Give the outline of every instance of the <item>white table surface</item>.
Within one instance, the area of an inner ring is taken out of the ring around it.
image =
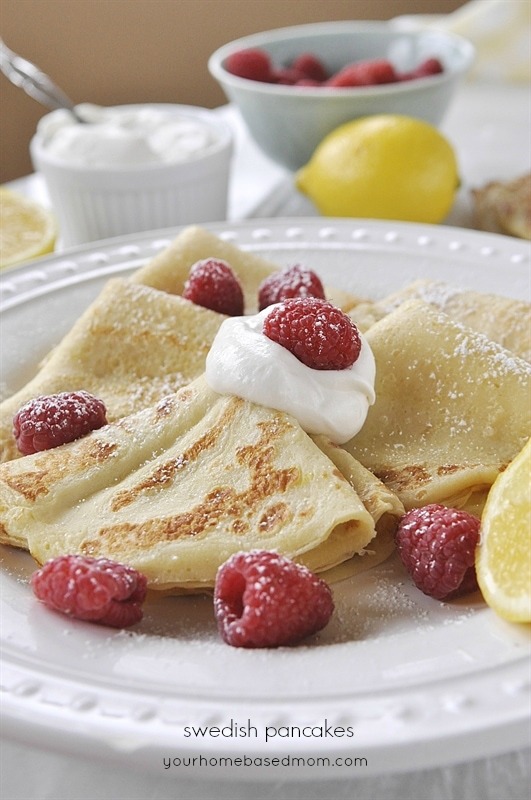
[[[531,759],[529,748],[480,761],[449,766],[423,772],[387,774],[369,778],[359,777],[346,781],[240,782],[191,780],[182,772],[163,772],[160,777],[137,772],[133,761],[127,770],[109,763],[101,764],[54,752],[53,731],[38,751],[23,741],[1,740],[1,796],[7,800],[166,800],[207,800],[211,798],[237,800],[276,798],[280,800],[341,800],[355,797],[359,800],[476,800],[527,800],[531,783]],[[441,127],[458,153],[462,183],[454,208],[444,224],[473,228],[469,190],[495,179],[510,179],[531,170],[531,99],[528,86],[467,83],[462,87]],[[309,202],[294,190],[291,175],[262,155],[247,137],[243,123],[234,108],[224,107],[218,111],[235,127],[236,149],[230,193],[229,218],[236,221],[250,217],[315,216],[315,211]],[[45,188],[39,174],[13,182],[14,188],[43,202],[48,202]]]
[[[452,210],[443,224],[468,228],[474,228],[470,191],[492,180],[507,180],[531,171],[531,94],[529,86],[524,84],[500,84],[469,82],[461,87],[440,127],[456,150],[460,171],[461,185]],[[247,134],[245,126],[237,110],[231,106],[224,106],[216,111],[232,126],[235,136],[235,149],[229,193],[228,219],[237,221],[248,218],[318,216],[311,202],[294,188],[292,173],[273,162],[260,151]],[[40,175],[31,175],[10,183],[13,188],[48,205],[49,201],[43,180]]]

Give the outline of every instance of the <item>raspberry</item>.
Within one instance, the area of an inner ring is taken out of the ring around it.
[[[324,289],[320,279],[314,272],[297,264],[280,271],[273,273],[261,283],[258,294],[259,310],[262,310],[268,306],[288,298],[310,296],[325,299]]]
[[[288,299],[273,308],[264,320],[263,329],[264,334],[293,353],[301,362],[314,369],[337,370],[348,368],[357,360],[361,349],[361,342],[357,328],[351,319],[338,308],[320,298],[298,297]]]
[[[130,626],[140,621],[143,615],[142,604],[146,595],[147,578],[131,567],[103,558],[99,559],[74,555],[63,555],[49,561],[31,576],[31,584],[36,597],[50,608],[81,620],[90,621],[119,628]]]
[[[443,67],[439,59],[435,58],[430,58],[422,62],[418,67],[414,69],[412,73],[414,77],[423,77],[431,75],[439,74],[443,72]]]
[[[398,552],[403,563],[418,588],[427,595],[439,600],[452,598],[474,591],[478,588],[475,571],[475,550],[479,540],[479,519],[465,511],[446,507],[439,504],[432,504],[411,510],[402,517],[396,533],[396,541]]]
[[[281,555],[266,551],[254,550],[235,554],[218,569],[214,593],[214,610],[220,634],[227,644],[237,647],[253,648],[292,645],[324,628],[332,615],[334,607],[331,590],[327,584],[306,568]]]
[[[265,51],[257,49],[249,49],[236,52],[228,56],[225,65],[227,71],[239,77],[264,82],[273,82],[273,73],[269,56]]]
[[[297,80],[295,85],[298,86],[315,87],[322,86],[321,82],[314,79],[306,78],[301,78]]]
[[[301,53],[293,62],[291,66],[294,70],[300,74],[301,79],[306,78],[319,83],[324,82],[328,77],[325,68],[320,60],[314,55],[310,53]]]
[[[443,66],[439,59],[434,58],[427,59],[414,69],[408,72],[397,75],[399,81],[406,81],[438,74],[442,73],[444,70]]]
[[[102,401],[84,390],[36,397],[22,406],[13,418],[13,433],[19,450],[22,454],[27,455],[52,448],[77,439],[106,424],[106,408]]]
[[[185,284],[182,297],[198,305],[229,316],[242,316],[244,309],[244,301],[243,292],[238,279],[229,265],[224,261],[218,259],[210,258],[195,263],[191,268],[189,277]]]
[[[294,85],[302,78],[301,74],[296,70],[292,68],[288,67],[289,68],[282,68],[274,70],[273,75],[273,80],[276,84],[283,85]]]
[[[393,66],[387,59],[375,59],[373,60],[361,61],[344,67],[327,81],[328,86],[337,88],[342,87],[367,86],[372,85],[390,83],[396,82],[397,76]]]

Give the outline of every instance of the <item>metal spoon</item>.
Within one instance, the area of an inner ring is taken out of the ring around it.
[[[86,122],[79,115],[72,101],[51,79],[34,64],[18,55],[9,49],[0,38],[0,69],[13,84],[21,88],[30,96],[48,108],[52,109],[65,108],[75,117],[78,122]]]

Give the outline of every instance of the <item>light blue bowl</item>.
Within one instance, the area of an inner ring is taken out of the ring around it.
[[[400,114],[419,118],[439,126],[461,79],[473,63],[475,52],[473,45],[464,38],[440,31],[400,31],[387,22],[351,22],[347,21],[295,26],[252,35],[227,43],[212,54],[208,63],[210,73],[221,85],[228,99],[237,106],[253,138],[262,151],[274,161],[293,171],[303,166],[326,135],[340,125],[353,119],[374,114]],[[276,66],[285,66],[303,52],[311,52],[321,59],[330,74],[351,62],[375,58],[388,58],[400,72],[409,71],[431,56],[439,58],[444,68],[443,74],[404,82],[376,86],[334,89],[317,87],[303,87],[269,84],[238,77],[228,72],[224,66],[229,55],[237,51],[251,48],[267,50]]]

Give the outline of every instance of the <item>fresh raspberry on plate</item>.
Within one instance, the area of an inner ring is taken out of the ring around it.
[[[102,400],[83,390],[36,397],[24,404],[15,415],[13,419],[13,433],[19,450],[22,454],[27,455],[52,448],[73,441],[106,424],[106,407]]]
[[[323,284],[315,272],[300,265],[296,264],[285,269],[271,274],[259,286],[258,296],[259,310],[262,310],[270,305],[277,303],[288,298],[310,296],[325,299],[325,294]]]
[[[361,349],[361,340],[357,328],[352,320],[338,308],[326,301],[319,298],[307,297],[288,298],[275,306],[265,318],[263,325],[263,332],[266,336],[284,347],[310,368],[325,370],[339,370],[348,368],[358,359]]]
[[[327,85],[334,88],[343,87],[367,86],[397,82],[397,76],[393,66],[387,59],[374,59],[372,60],[362,61],[347,65],[340,70],[327,81]]]
[[[401,519],[396,534],[396,543],[398,552],[403,563],[418,588],[427,595],[439,600],[450,599],[477,590],[478,586],[475,571],[475,552],[479,539],[480,520],[466,511],[446,507],[440,504],[430,504],[423,507],[410,510]]]
[[[248,49],[233,53],[227,57],[225,64],[227,71],[239,77],[264,82],[273,82],[273,73],[270,56],[265,51],[258,49]]]
[[[331,590],[327,584],[306,568],[277,553],[266,551],[254,550],[247,552],[239,552],[228,559],[218,570],[214,593],[214,610],[220,634],[226,643],[235,647],[256,648],[292,645],[324,628],[332,615],[334,607]]]
[[[103,558],[94,558],[75,555],[63,555],[48,561],[31,576],[31,585],[37,598],[50,608],[75,618],[119,628],[127,627],[140,621],[143,615],[142,604],[146,595],[147,578],[131,567]]]
[[[188,279],[185,283],[182,297],[198,305],[228,316],[242,316],[244,309],[244,296],[239,280],[228,263],[220,259],[210,258],[196,262],[191,268]]]

